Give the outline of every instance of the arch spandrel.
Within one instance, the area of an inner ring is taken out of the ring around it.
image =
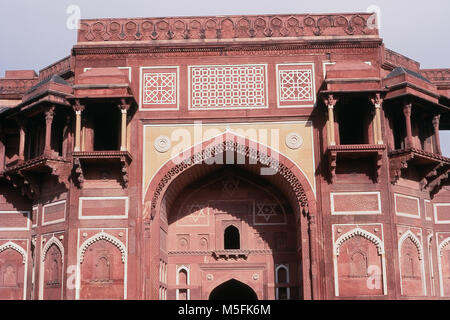
[[[269,147],[243,137],[230,133],[226,133],[202,143],[201,147],[195,146],[184,152],[177,162],[167,161],[154,176],[150,184],[144,199],[144,219],[153,218],[161,204],[162,199],[167,189],[180,174],[185,171],[194,168],[197,164],[204,163],[208,159],[226,152],[232,152],[244,157],[251,163],[266,164],[267,167],[274,169],[276,173],[272,176],[265,176],[268,180],[272,180],[279,185],[285,185],[284,187],[290,194],[290,199],[310,215],[314,215],[316,210],[315,195],[310,183],[299,167],[289,159],[280,153]]]

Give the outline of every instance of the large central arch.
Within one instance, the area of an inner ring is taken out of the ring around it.
[[[302,255],[303,294],[304,298],[308,299],[317,297],[317,290],[319,286],[317,282],[317,270],[316,227],[315,223],[316,207],[315,196],[310,184],[298,166],[288,158],[270,147],[237,135],[228,132],[193,147],[179,155],[174,159],[167,161],[154,176],[150,183],[144,198],[144,212],[143,216],[144,230],[144,249],[145,265],[144,275],[147,285],[145,291],[145,298],[157,298],[161,288],[158,276],[150,276],[152,270],[158,270],[162,261],[167,261],[167,257],[160,248],[165,245],[161,239],[160,232],[167,232],[167,227],[161,226],[161,213],[167,215],[169,205],[176,200],[175,196],[187,185],[197,178],[208,174],[217,169],[217,164],[204,165],[212,159],[233,154],[235,158],[245,159],[244,163],[234,164],[258,174],[262,167],[273,169],[274,174],[263,176],[265,180],[278,188],[288,198],[297,218],[297,227],[301,230],[302,239],[300,239]],[[153,238],[150,242],[149,238]]]

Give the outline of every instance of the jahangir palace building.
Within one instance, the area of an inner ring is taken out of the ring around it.
[[[37,72],[30,70],[8,70],[0,81],[0,299],[8,299],[256,299],[444,299],[450,297],[450,159],[441,154],[439,130],[450,130],[450,69],[421,69],[419,63],[385,47],[371,13],[193,17],[81,20],[77,40],[69,56]]]

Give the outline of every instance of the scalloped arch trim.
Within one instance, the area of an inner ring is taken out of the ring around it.
[[[55,236],[51,236],[53,237],[49,240],[48,240],[43,249],[41,255],[41,261],[44,262],[48,251],[52,245],[56,245],[60,251],[61,253],[61,261],[64,262],[64,247],[60,240],[58,240]]]
[[[443,242],[442,241],[438,248],[439,256],[442,256],[443,253],[442,252],[445,247],[449,244],[450,244],[450,237],[446,238]]]
[[[370,241],[376,245],[379,255],[384,254],[384,248],[383,243],[378,237],[371,233],[358,227],[356,228],[351,230],[338,238],[335,243],[334,247],[334,251],[336,256],[339,256],[340,252],[340,248],[344,242],[356,236],[360,236]]]
[[[9,241],[4,244],[0,246],[0,252],[2,252],[8,249],[12,249],[16,251],[22,255],[23,261],[21,262],[26,263],[26,261],[27,255],[25,250],[21,247],[15,243],[11,241]]]
[[[423,258],[423,249],[419,239],[418,240],[417,236],[412,233],[411,230],[409,230],[403,234],[399,240],[399,244],[398,246],[400,250],[400,252],[404,241],[408,238],[413,242],[417,249],[419,253],[419,259],[422,260]]]
[[[80,253],[79,262],[82,263],[84,259],[85,251],[86,253],[87,248],[96,242],[101,240],[105,240],[111,243],[117,247],[120,250],[122,262],[125,263],[127,258],[126,254],[127,252],[125,245],[118,239],[115,237],[102,231],[102,232],[96,234],[88,239],[81,245],[80,249]]]

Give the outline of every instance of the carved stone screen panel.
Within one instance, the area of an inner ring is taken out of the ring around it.
[[[153,110],[178,109],[179,103],[179,84],[178,86],[179,76],[178,67],[141,67],[141,110]]]
[[[190,109],[229,109],[234,108],[238,109],[247,108],[267,108],[267,98],[266,77],[267,70],[266,65],[217,65],[213,66],[189,66],[190,86]]]
[[[277,87],[278,107],[304,107],[313,106],[315,102],[314,68],[314,64],[310,63],[296,63],[294,64],[281,64],[277,65]]]

